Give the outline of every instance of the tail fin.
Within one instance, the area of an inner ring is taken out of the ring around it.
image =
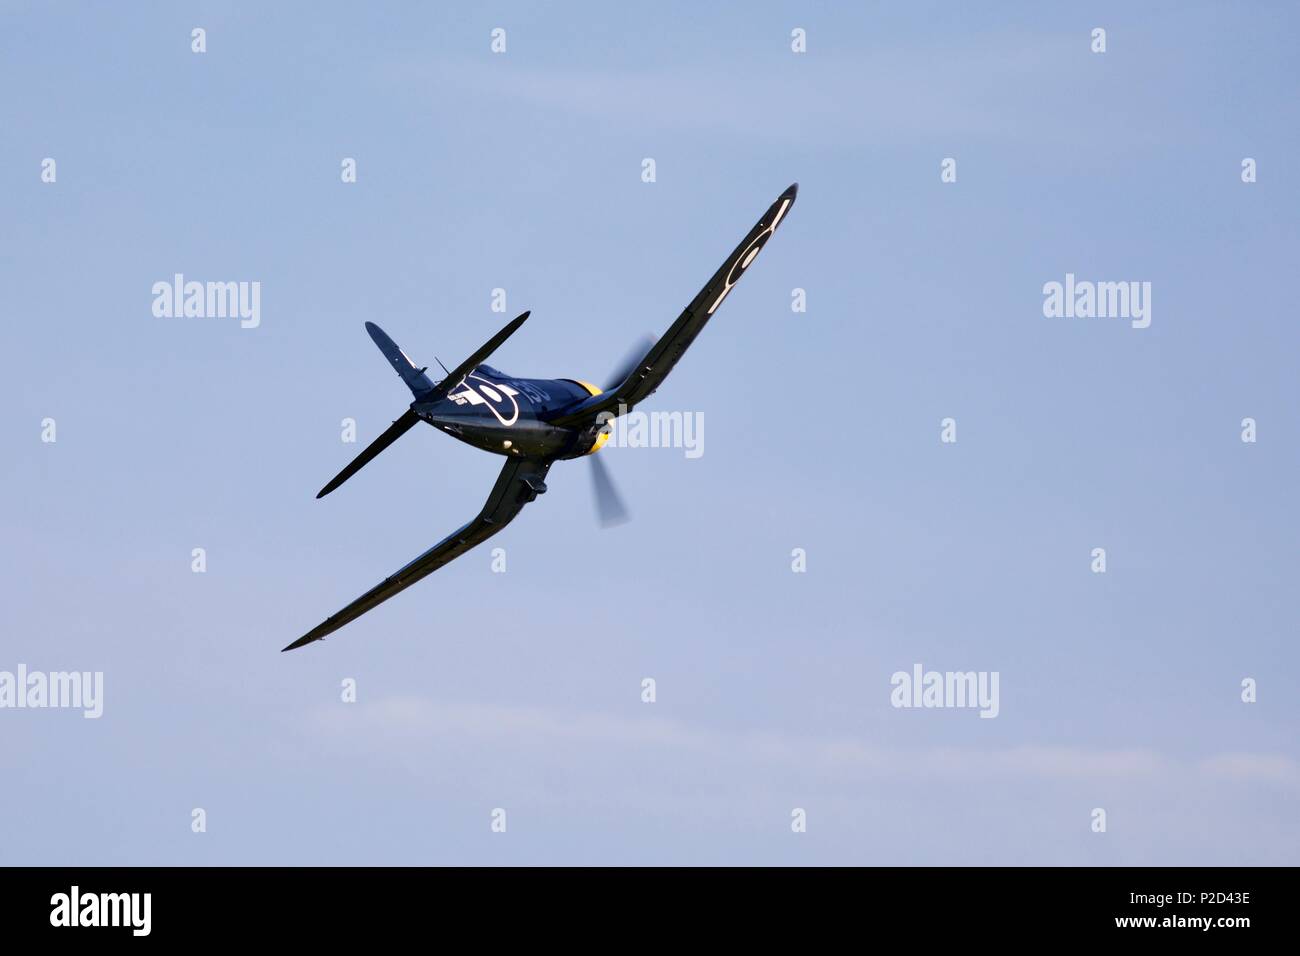
[[[372,322],[366,322],[364,326],[372,339],[417,399],[434,390],[434,383],[424,374],[425,369],[417,367],[382,329]]]

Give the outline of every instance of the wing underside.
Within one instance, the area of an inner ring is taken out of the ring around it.
[[[544,480],[551,463],[525,459],[509,459],[500,473],[484,507],[476,518],[440,542],[283,649],[292,650],[327,636],[471,549],[504,528],[525,506],[545,490]]]
[[[776,200],[664,335],[659,338],[621,384],[606,392],[587,400],[550,421],[554,426],[573,427],[593,421],[602,412],[618,413],[620,408],[629,410],[656,390],[770,238],[795,201],[798,187],[794,183]]]

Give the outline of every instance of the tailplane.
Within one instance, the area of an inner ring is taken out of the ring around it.
[[[400,417],[360,454],[325,486],[321,490],[316,497],[321,498],[333,491],[407,431],[421,420],[413,410],[409,409]]]
[[[368,333],[412,392],[416,400],[411,404],[435,402],[456,387],[527,320],[529,313],[525,312],[509,323],[471,356],[436,385],[426,375],[427,368],[418,368],[381,328],[370,322],[364,323]],[[333,491],[421,420],[413,406],[394,422],[320,491],[316,497],[321,498]]]

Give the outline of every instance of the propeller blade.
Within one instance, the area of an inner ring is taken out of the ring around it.
[[[658,338],[652,334],[645,334],[627,354],[605,388],[606,392],[613,391],[623,384],[637,367],[641,361],[648,353]]]
[[[592,466],[593,487],[599,520],[602,527],[608,528],[624,523],[630,518],[628,512],[603,461],[592,454],[589,458]]]

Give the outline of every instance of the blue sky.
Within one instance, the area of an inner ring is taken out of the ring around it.
[[[103,671],[105,714],[0,709],[0,863],[712,863],[1191,864],[1300,862],[1296,572],[1295,321],[1297,90],[1294,6],[1185,4],[800,6],[593,5],[46,4],[0,3],[0,180],[5,534],[0,669]],[[327,500],[312,496],[359,448],[338,438],[346,416],[368,443],[410,399],[362,328],[375,320],[420,364],[458,363],[506,320],[489,308],[494,287],[533,318],[491,361],[515,376],[604,378],[639,336],[666,328],[781,189],[797,179],[801,195],[787,222],[648,406],[705,415],[706,450],[605,449],[634,521],[599,531],[584,462],[557,463],[547,493],[497,538],[314,647],[281,656],[278,649],[474,515],[500,462],[425,428],[408,435]],[[1000,673],[1000,714],[892,708],[890,675],[914,666]],[[180,272],[196,280],[261,282],[261,322],[153,317],[151,286]],[[1152,283],[1152,323],[1044,317],[1042,286],[1065,278]],[[490,546],[507,549],[508,573],[491,573]],[[342,158],[357,159],[358,182],[340,182]],[[190,52],[192,28],[207,29],[207,53]],[[791,549],[806,549],[808,572],[791,573]],[[506,53],[489,52],[492,28],[506,29]],[[1258,161],[1258,182],[1241,182],[1242,158]],[[194,547],[207,549],[207,573],[190,572]],[[1106,574],[1089,570],[1093,548],[1107,549]],[[1242,679],[1258,681],[1258,702],[1240,701]],[[939,442],[945,417],[957,420],[957,443]],[[807,30],[807,53],[790,51],[793,28]],[[790,831],[794,807],[807,810],[807,833]],[[939,181],[945,157],[957,159],[957,182]],[[1258,441],[1240,441],[1244,417],[1258,421]],[[507,809],[507,833],[489,831],[496,807]],[[340,702],[342,680],[357,681],[357,703]],[[791,289],[807,290],[807,312],[791,311]]]

